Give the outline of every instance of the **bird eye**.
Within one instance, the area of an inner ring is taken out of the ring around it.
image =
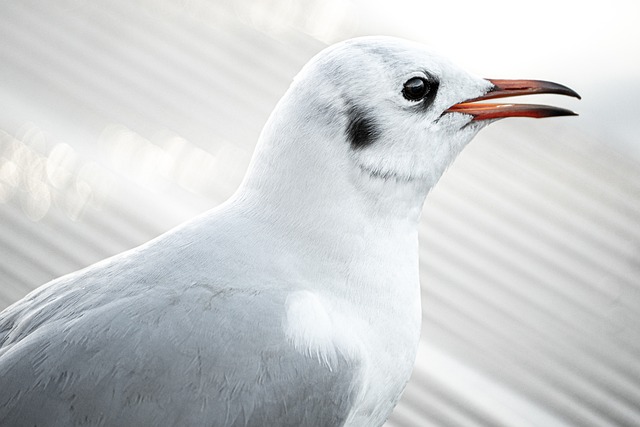
[[[419,77],[413,77],[403,84],[404,86],[402,92],[403,96],[408,100],[413,101],[419,101],[425,98],[429,93],[431,89],[430,84],[426,79]]]

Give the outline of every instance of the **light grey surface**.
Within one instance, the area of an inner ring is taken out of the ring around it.
[[[255,30],[228,8],[206,14],[109,1],[94,5],[68,1],[54,5],[42,2],[3,2],[0,20],[2,165],[1,174],[0,291],[5,306],[44,282],[141,243],[225,199],[240,181],[263,121],[300,66],[324,44],[295,29],[278,38]],[[482,132],[428,197],[422,224],[423,342],[412,380],[389,425],[635,425],[639,421],[640,375],[638,368],[638,326],[640,255],[640,195],[637,158],[613,150],[616,142],[584,130],[599,120],[599,105],[618,105],[608,100],[598,104],[578,87],[585,100],[574,109],[587,113],[571,123],[556,121],[498,123]],[[61,143],[73,148],[63,159],[52,155]],[[116,149],[122,139],[136,146],[134,153]],[[548,77],[541,75],[501,75],[492,77]],[[43,170],[42,163],[56,157],[49,170]],[[602,92],[602,80],[593,83]]]

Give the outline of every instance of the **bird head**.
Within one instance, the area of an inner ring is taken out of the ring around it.
[[[573,90],[558,84],[534,80],[501,80],[480,78],[465,71],[417,43],[390,37],[363,37],[345,41],[329,47],[317,55],[303,68],[274,112],[263,133],[261,150],[268,153],[266,163],[277,169],[278,158],[288,157],[289,179],[299,183],[302,175],[312,174],[323,185],[355,186],[371,194],[384,186],[380,184],[412,186],[424,196],[459,153],[483,127],[499,119],[510,117],[546,117],[575,114],[570,111],[555,107],[526,104],[502,104],[481,102],[490,99],[536,93],[553,93],[579,97]],[[317,191],[310,182],[306,191]],[[338,177],[347,174],[342,183],[337,182]]]

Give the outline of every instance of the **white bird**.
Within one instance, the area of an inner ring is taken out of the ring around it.
[[[224,204],[143,245],[42,286],[0,313],[0,426],[380,426],[387,420],[410,376],[419,341],[421,317],[418,271],[418,222],[424,198],[456,156],[483,126],[504,116],[545,117],[575,113],[549,106],[475,103],[479,100],[532,93],[578,94],[563,86],[543,81],[487,80],[472,76],[415,43],[383,36],[348,40],[323,50],[303,68],[271,115],[261,135],[248,174],[237,192]]]

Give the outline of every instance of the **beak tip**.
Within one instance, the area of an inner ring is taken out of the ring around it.
[[[566,109],[557,107],[541,106],[539,111],[539,115],[535,118],[558,117],[575,116],[579,116],[579,114],[571,110]]]
[[[579,100],[583,99],[582,98],[577,92],[572,89],[568,88],[568,92],[565,94],[571,97],[577,98]]]

